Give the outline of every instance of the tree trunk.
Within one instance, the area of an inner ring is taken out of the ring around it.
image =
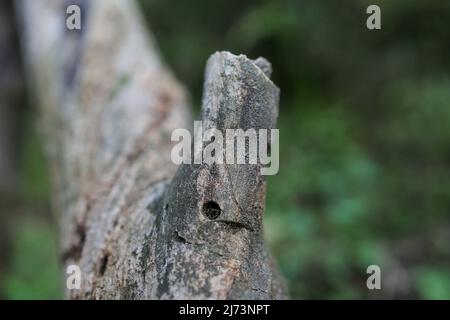
[[[80,266],[82,273],[81,290],[68,290],[67,297],[86,299],[195,299],[202,298],[219,299],[232,298],[269,299],[285,297],[284,291],[263,241],[262,226],[265,192],[265,178],[259,174],[261,165],[181,165],[178,169],[171,161],[171,134],[174,129],[191,127],[190,111],[185,92],[162,62],[134,2],[117,0],[71,1],[82,7],[82,31],[70,31],[65,28],[65,8],[60,0],[24,0],[16,2],[27,68],[40,107],[42,130],[46,141],[53,182],[54,207],[59,219],[62,259],[65,266],[75,264]],[[253,61],[245,57],[223,52],[212,55],[207,66],[202,119],[209,120],[221,131],[227,128],[274,128],[278,104],[278,89],[268,78],[270,66],[263,58]],[[207,215],[211,207],[220,215],[213,220]]]

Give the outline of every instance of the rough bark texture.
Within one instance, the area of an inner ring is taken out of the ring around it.
[[[260,165],[182,165],[177,169],[170,159],[170,133],[177,128],[188,128],[191,122],[187,100],[183,89],[161,61],[133,1],[108,0],[78,1],[83,9],[83,30],[79,32],[65,30],[65,8],[60,0],[23,0],[18,2],[17,11],[22,20],[23,46],[42,114],[42,128],[48,143],[48,151],[53,177],[55,210],[58,214],[61,234],[61,248],[64,265],[78,264],[82,271],[82,288],[68,292],[69,298],[96,299],[246,298],[267,299],[284,297],[283,289],[263,241],[262,222],[264,208],[265,180],[259,173]],[[274,128],[277,115],[278,89],[269,79],[270,65],[263,59],[253,60],[223,52],[212,55],[207,66],[202,118],[210,120],[220,131],[229,128]],[[221,215],[212,221],[204,210],[215,210]]]

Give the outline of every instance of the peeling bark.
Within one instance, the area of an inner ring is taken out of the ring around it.
[[[177,169],[170,159],[170,133],[177,128],[188,128],[191,121],[186,94],[162,62],[133,1],[109,0],[81,1],[85,21],[82,32],[67,31],[64,26],[65,12],[61,0],[23,0],[18,2],[17,11],[22,20],[23,47],[42,115],[42,130],[47,140],[54,188],[54,208],[59,217],[62,258],[65,265],[78,264],[82,271],[82,289],[67,292],[69,298],[94,299],[219,299],[232,298],[269,299],[285,297],[283,288],[263,240],[262,225],[265,191],[265,178],[259,174],[260,165],[182,165]],[[253,61],[245,57],[223,52],[212,55],[207,66],[202,118],[211,121],[220,131],[229,128],[274,128],[276,120],[279,90],[269,79],[270,64],[262,58]]]

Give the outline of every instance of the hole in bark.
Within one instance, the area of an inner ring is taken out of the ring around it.
[[[221,209],[219,205],[215,202],[213,201],[209,201],[205,203],[204,202],[202,210],[204,215],[209,219],[212,220],[216,220],[214,219],[218,218],[221,213]]]

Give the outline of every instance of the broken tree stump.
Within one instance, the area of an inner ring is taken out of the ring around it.
[[[40,121],[52,173],[54,210],[59,221],[61,256],[64,266],[76,265],[80,266],[82,281],[80,290],[67,290],[67,297],[74,299],[274,299],[287,297],[264,242],[262,227],[265,193],[265,179],[260,173],[261,164],[211,165],[182,165],[177,168],[170,159],[171,132],[178,128],[188,128],[191,121],[189,105],[183,88],[174,78],[162,62],[134,2],[129,0],[72,1],[81,5],[85,21],[81,31],[65,30],[65,9],[61,0],[21,0],[16,3],[28,76],[31,80],[41,115]],[[226,52],[213,54],[207,65],[202,118],[211,121],[220,131],[229,128],[274,128],[278,110],[278,89],[269,78],[270,64],[262,58],[253,61],[242,55],[236,56]]]

